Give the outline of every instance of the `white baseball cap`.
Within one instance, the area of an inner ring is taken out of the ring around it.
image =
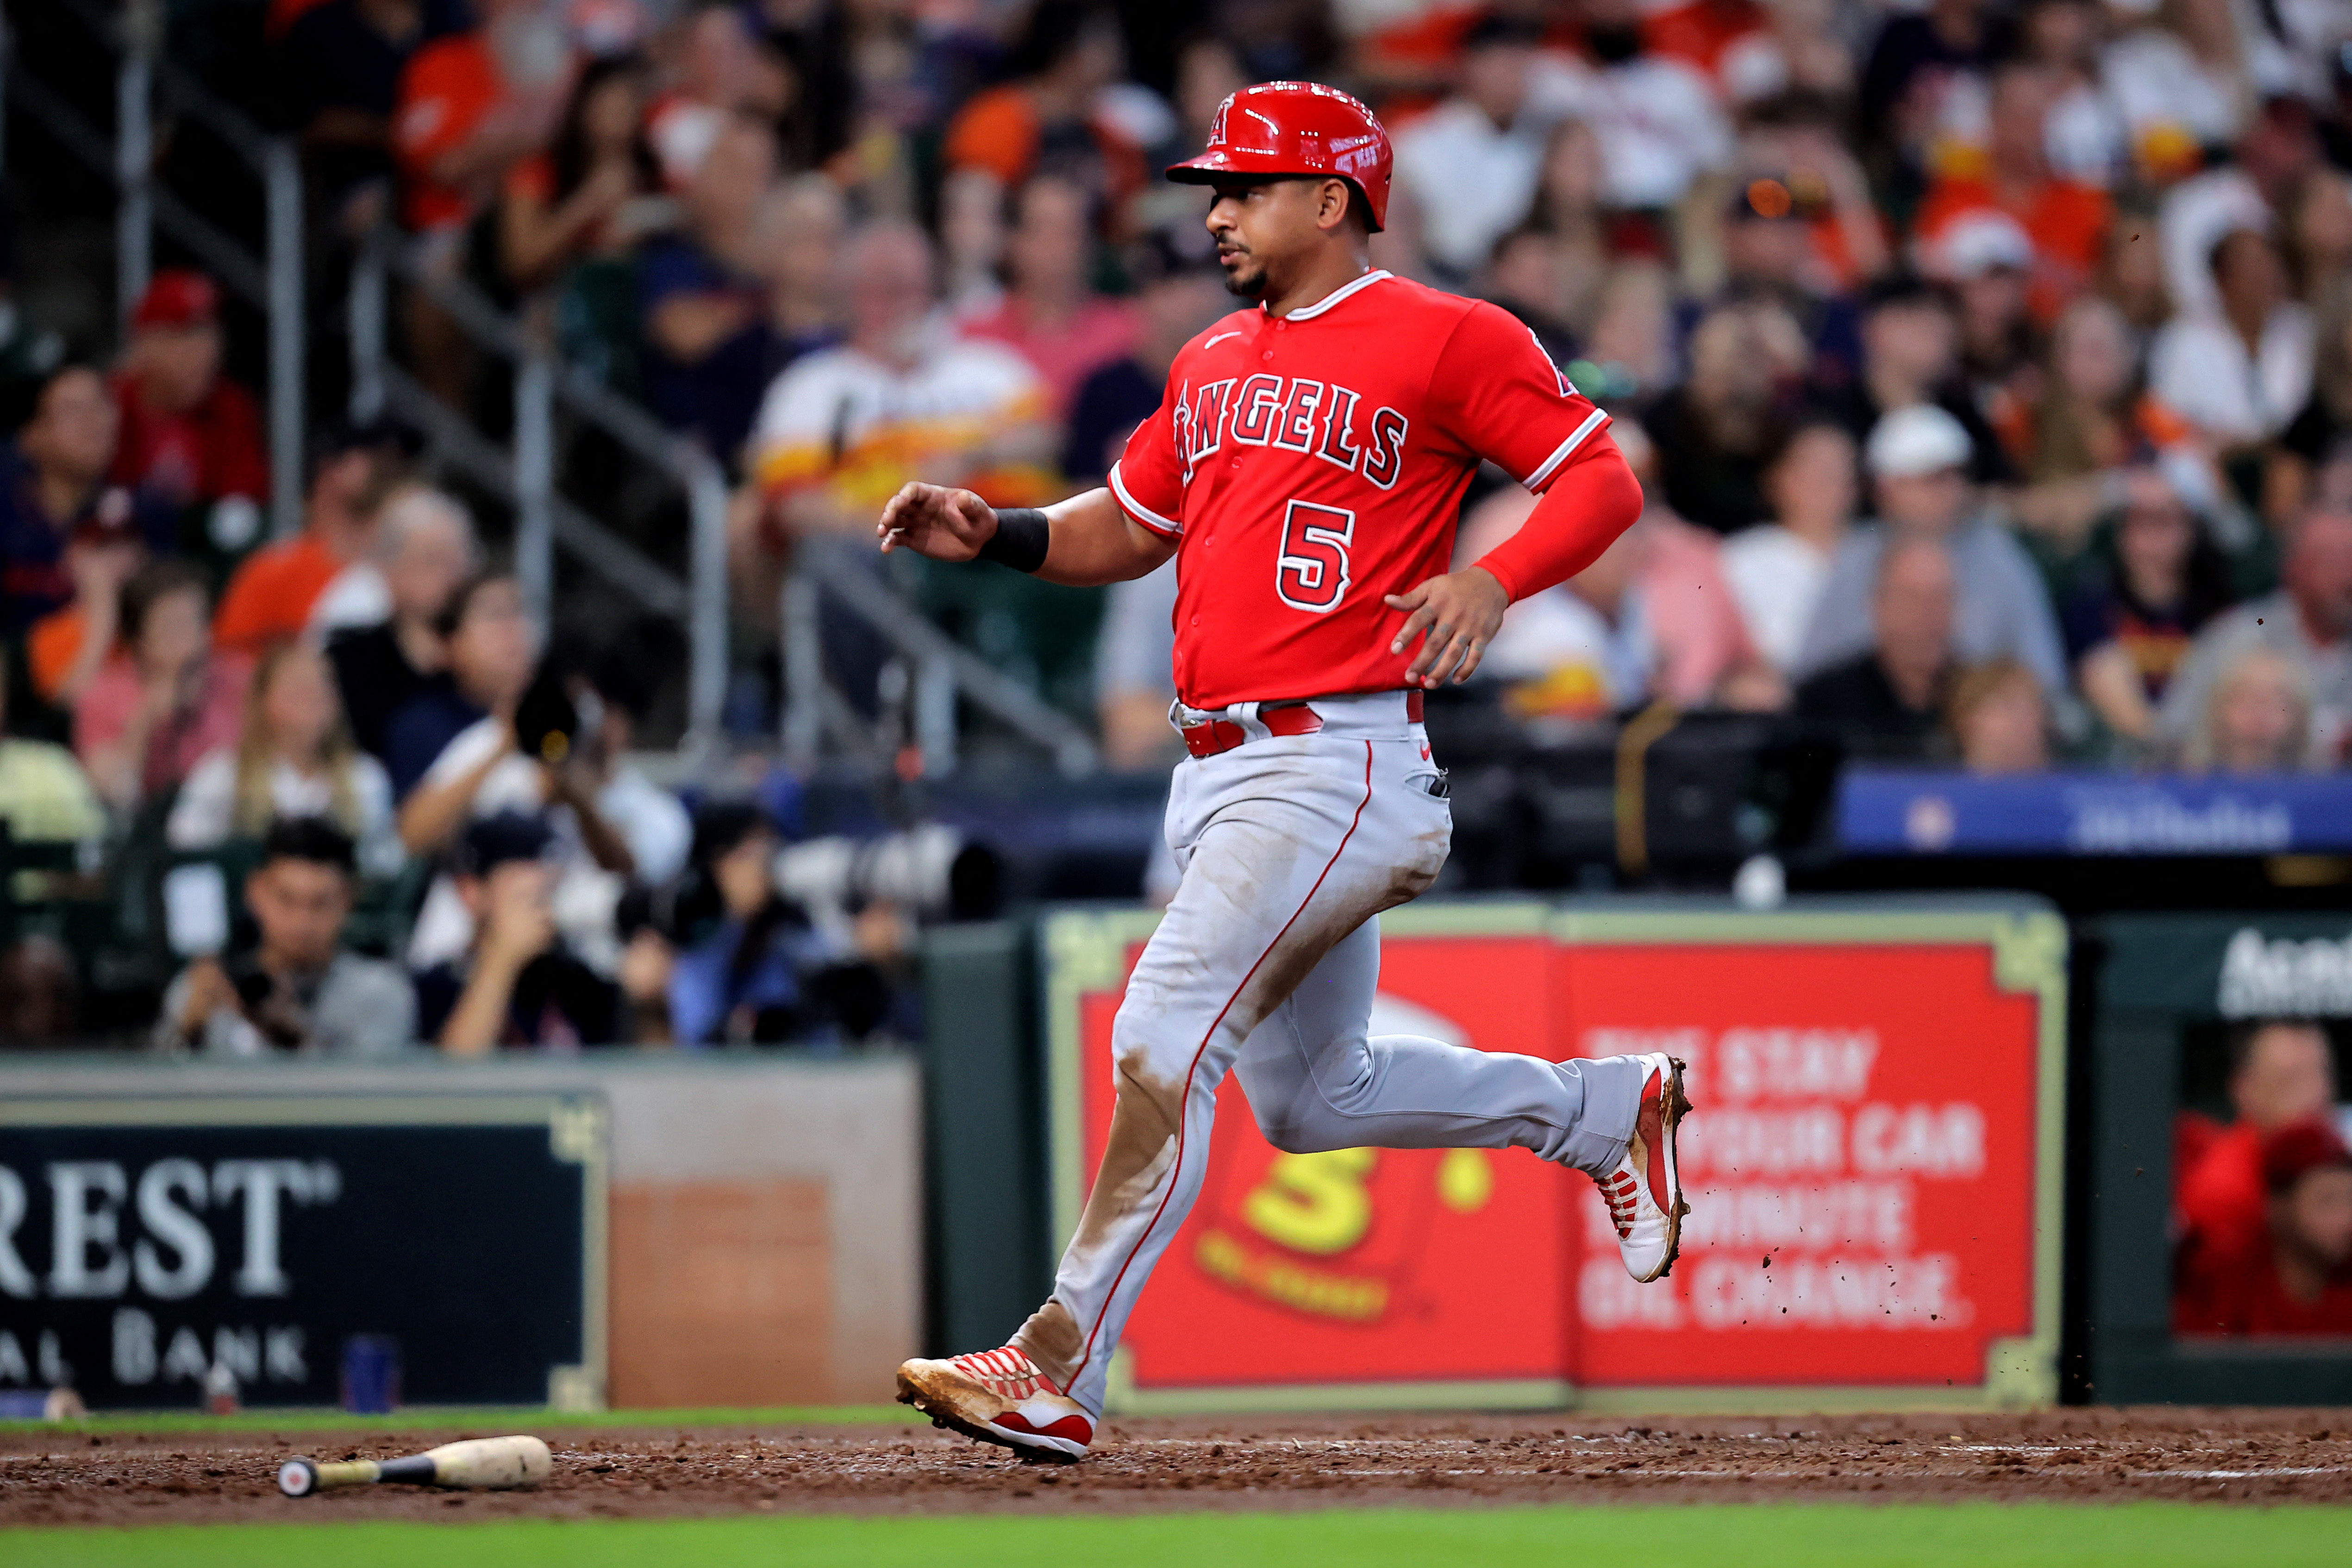
[[[1884,415],[1872,429],[1864,448],[1865,466],[1874,477],[1914,477],[1966,465],[1973,455],[1973,442],[1958,421],[1942,407],[1924,403],[1904,406]]]
[[[2030,270],[2035,256],[2033,242],[2025,229],[2007,214],[1993,208],[1969,210],[1948,220],[1923,248],[1925,270],[1948,282],[1971,281],[1997,269]]]

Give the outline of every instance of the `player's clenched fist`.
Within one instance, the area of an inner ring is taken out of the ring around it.
[[[1385,595],[1384,601],[1390,608],[1410,612],[1391,643],[1391,653],[1401,653],[1425,632],[1423,647],[1406,669],[1405,685],[1436,687],[1450,675],[1457,683],[1468,680],[1500,625],[1509,598],[1496,577],[1475,565],[1461,571],[1432,578],[1404,594]]]
[[[908,548],[924,556],[952,562],[971,560],[997,531],[995,510],[971,491],[911,481],[902,487],[885,507],[877,528],[882,551]]]

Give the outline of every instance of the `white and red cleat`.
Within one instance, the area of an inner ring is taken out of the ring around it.
[[[898,1373],[898,1399],[930,1416],[936,1426],[950,1428],[981,1441],[1003,1445],[1027,1458],[1070,1463],[1088,1453],[1094,1434],[1094,1417],[1054,1385],[1020,1348],[1009,1346],[941,1360],[917,1358],[903,1363]]]
[[[1676,1169],[1675,1143],[1678,1122],[1690,1108],[1681,1082],[1685,1063],[1661,1052],[1636,1056],[1646,1073],[1635,1126],[1623,1158],[1609,1172],[1595,1176],[1620,1239],[1621,1255],[1633,1280],[1646,1283],[1666,1276],[1677,1257],[1681,1219],[1689,1213]]]

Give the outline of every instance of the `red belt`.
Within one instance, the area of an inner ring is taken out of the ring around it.
[[[1203,758],[1224,753],[1245,743],[1250,737],[1241,724],[1220,717],[1181,727],[1180,732],[1191,756]],[[1263,706],[1256,716],[1273,737],[1293,737],[1315,734],[1324,727],[1323,719],[1306,703]],[[1407,721],[1420,723],[1423,716],[1423,694],[1416,689],[1405,692]]]

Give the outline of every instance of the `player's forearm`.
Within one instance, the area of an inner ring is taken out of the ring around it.
[[[1562,469],[1517,532],[1482,557],[1475,564],[1494,575],[1515,602],[1572,578],[1590,567],[1642,515],[1643,498],[1640,485],[1613,443],[1601,444],[1589,455]]]
[[[1045,580],[1069,586],[1103,586],[1144,576],[1160,566],[1173,552],[1176,541],[1131,523],[1108,488],[1097,488],[1045,509],[1051,531],[1045,562],[1034,574]]]

